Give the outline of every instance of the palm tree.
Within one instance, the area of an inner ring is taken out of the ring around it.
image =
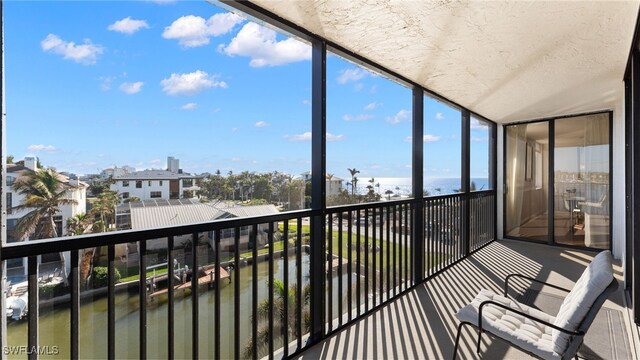
[[[296,309],[297,299],[297,285],[293,284],[287,290],[284,286],[284,283],[278,279],[273,279],[273,290],[274,294],[273,305],[274,322],[273,323],[273,333],[270,332],[269,326],[265,324],[258,329],[257,339],[258,359],[265,355],[270,338],[278,339],[286,330],[289,339],[297,338],[300,334],[297,326],[296,313],[291,310]],[[258,306],[257,313],[257,319],[253,319],[253,321],[263,322],[268,321],[270,304],[268,299],[264,299]],[[310,330],[310,316],[309,311],[305,309],[301,320],[304,334]],[[249,338],[244,350],[244,357],[249,358],[253,357],[253,352],[254,338]],[[303,304],[308,305],[310,296],[310,283],[303,288],[302,300]],[[287,299],[289,312],[285,313],[284,304],[285,298]]]
[[[17,238],[23,239],[33,233],[35,239],[39,239],[50,238],[59,236],[54,219],[55,215],[60,213],[60,206],[67,205],[75,205],[78,201],[66,197],[66,192],[72,187],[63,183],[62,176],[52,169],[39,169],[35,171],[29,170],[24,171],[16,180],[13,185],[14,190],[18,193],[25,196],[19,205],[13,210],[31,210],[25,215],[19,219],[14,230]]]
[[[348,170],[350,173],[352,177],[351,185],[352,187],[352,197],[354,196],[354,192],[357,182],[357,178],[354,176],[358,173],[360,173],[360,171],[355,168],[351,169],[352,168],[348,168]]]
[[[94,228],[95,232],[106,232],[111,224],[115,224],[115,215],[116,207],[120,201],[120,197],[116,191],[107,190],[100,194],[97,199],[93,204],[91,211],[96,223],[98,226]]]
[[[43,169],[41,168],[35,171],[31,170],[24,171],[16,180],[13,185],[14,190],[25,197],[18,206],[13,209],[18,210],[31,210],[18,220],[14,233],[17,238],[24,239],[33,233],[35,239],[39,239],[50,238],[59,236],[54,218],[60,211],[60,206],[77,204],[77,200],[65,197],[67,192],[72,187],[64,183],[61,175],[52,169]],[[65,259],[61,253],[60,256],[65,282],[67,277]]]
[[[81,213],[67,219],[67,235],[72,236],[77,235],[81,235],[86,233],[90,230],[92,226],[90,217],[85,213]]]
[[[358,188],[357,187],[357,184],[359,180],[357,177],[353,177],[352,182],[352,195],[354,195],[354,189]]]
[[[388,200],[390,200],[391,194],[395,193],[391,190],[386,190],[385,193],[388,197]]]

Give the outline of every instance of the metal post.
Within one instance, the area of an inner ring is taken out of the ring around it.
[[[497,225],[497,215],[498,201],[499,195],[497,191],[498,187],[497,180],[497,140],[498,136],[497,134],[498,126],[494,123],[490,123],[490,143],[489,156],[490,162],[489,177],[492,183],[490,187],[493,191],[494,195],[492,217],[493,219],[492,224],[492,231],[493,233],[492,240],[496,240],[498,232]],[[502,193],[501,195],[503,198],[504,196]]]
[[[461,175],[463,198],[464,219],[463,228],[463,235],[462,240],[465,245],[464,250],[465,251],[464,256],[467,256],[471,252],[470,229],[471,222],[470,199],[469,190],[470,192],[470,112],[467,110],[461,110],[461,150],[462,164]]]
[[[312,344],[320,340],[325,332],[324,306],[325,280],[325,225],[323,212],[326,207],[326,184],[325,180],[326,172],[326,43],[321,40],[314,40],[312,44],[312,180],[311,208],[320,212],[311,217],[310,265],[311,283],[310,295],[311,323],[310,335],[308,345]]]
[[[425,253],[424,218],[424,208],[423,191],[424,181],[423,177],[424,155],[424,146],[423,142],[424,132],[424,94],[421,88],[414,87],[412,93],[412,180],[412,187],[414,203],[412,216],[413,222],[413,226],[411,230],[411,243],[413,267],[413,284],[417,284],[423,281],[425,277],[424,260]]]

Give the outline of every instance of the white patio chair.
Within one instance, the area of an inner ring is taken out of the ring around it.
[[[611,252],[607,250],[598,254],[584,271],[572,290],[566,289],[518,274],[512,274],[506,277],[504,295],[499,295],[487,290],[481,290],[471,303],[459,310],[456,315],[460,321],[455,341],[453,359],[456,358],[462,327],[468,325],[478,328],[477,352],[480,353],[481,336],[483,332],[487,332],[538,358],[545,359],[570,359],[576,355],[583,341],[584,336],[602,305],[609,295],[617,289],[618,284],[613,275]],[[539,310],[508,298],[509,279],[518,277],[568,292],[556,316],[549,315]]]

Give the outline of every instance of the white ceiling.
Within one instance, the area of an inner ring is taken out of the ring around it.
[[[638,1],[549,1],[485,1],[469,2],[389,0],[252,0],[258,5],[324,38],[373,61],[487,118],[502,123],[614,108],[615,103],[623,96],[622,80],[638,14]]]

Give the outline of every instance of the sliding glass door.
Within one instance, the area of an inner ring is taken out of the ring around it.
[[[548,122],[539,122],[526,124],[511,125],[506,127],[506,157],[505,228],[505,234],[510,237],[520,238],[548,242],[548,166],[548,153],[549,135]]]
[[[603,113],[505,126],[505,236],[516,238],[582,247],[610,249],[610,145],[611,113]]]
[[[557,120],[555,124],[554,179],[554,238],[556,243],[604,249],[608,249],[610,239],[609,202],[610,196],[609,175],[609,114],[605,113]]]

